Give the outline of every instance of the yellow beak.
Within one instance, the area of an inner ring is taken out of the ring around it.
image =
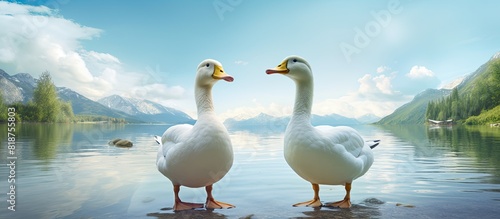
[[[287,74],[289,71],[288,67],[287,69],[287,64],[288,60],[285,60],[275,68],[271,69],[267,69],[266,72],[268,74],[279,73],[283,74]]]
[[[225,80],[226,81],[231,82],[235,79],[233,77],[225,73],[223,68],[221,67],[223,66],[215,65],[213,74],[212,75],[213,78],[218,80],[221,79]]]

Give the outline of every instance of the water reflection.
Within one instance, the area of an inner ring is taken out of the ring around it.
[[[490,200],[497,201],[499,177],[500,147],[500,129],[493,129],[488,127],[455,126],[441,128],[421,126],[419,127],[396,130],[391,128],[391,133],[393,133],[404,141],[413,142],[415,153],[415,157],[411,159],[406,172],[411,174],[411,178],[418,180],[414,191],[422,195],[433,198],[442,195],[447,194],[448,198],[465,199],[471,192],[481,194],[485,201],[491,206]],[[408,130],[412,130],[414,135],[408,134]],[[414,136],[420,136],[424,140],[420,140]],[[489,193],[485,194],[486,189]]]
[[[18,209],[14,217],[21,218],[90,218],[94,217],[175,218],[305,218],[309,217],[330,218],[441,217],[493,216],[499,213],[497,209],[500,189],[500,130],[487,127],[459,127],[434,129],[424,126],[360,126],[355,128],[367,139],[382,139],[382,144],[374,150],[376,160],[368,173],[354,182],[352,191],[353,205],[352,209],[320,208],[292,208],[291,204],[311,198],[310,184],[296,175],[286,163],[283,156],[283,131],[273,132],[272,128],[230,130],[235,156],[233,167],[224,179],[214,185],[214,196],[237,205],[235,209],[207,211],[199,210],[175,213],[169,208],[173,205],[172,184],[156,170],[155,162],[157,146],[152,135],[161,135],[168,125],[84,124],[19,124],[17,141],[19,158]],[[340,200],[345,193],[342,186],[321,186],[321,196],[324,201]],[[181,196],[184,200],[192,202],[204,202],[206,197],[204,189],[182,189]],[[130,139],[134,144],[133,148],[125,149],[107,145],[108,141],[115,138]],[[5,164],[6,135],[0,135],[1,162]],[[0,218],[12,218],[12,214],[0,208]],[[6,179],[0,179],[0,191],[8,187]],[[8,171],[5,167],[0,169],[0,176],[6,176]],[[416,208],[399,207],[396,203],[403,203]],[[6,131],[6,124],[0,124],[0,130]]]
[[[375,198],[370,198],[365,200],[359,204],[353,204],[350,209],[342,209],[331,207],[326,207],[314,208],[311,210],[301,212],[307,217],[293,217],[296,218],[312,218],[310,217],[317,218],[378,218],[383,215],[380,211],[380,206],[384,204],[384,202]]]
[[[489,167],[487,172],[492,174],[497,177],[489,177],[490,182],[498,184],[500,176],[500,129],[496,128],[492,128],[485,126],[458,126],[451,128],[437,128],[428,130],[428,138],[431,145],[445,147],[451,150],[455,156],[462,157],[471,157],[475,158],[475,162],[472,164],[478,167],[478,169],[486,169],[483,167]]]
[[[153,213],[148,213],[147,216],[152,217],[154,217],[159,219],[163,219],[192,218],[200,218],[219,219],[223,219],[228,218],[223,214],[215,212],[212,210],[192,210],[177,212],[171,212],[172,208],[165,208],[161,210],[168,211],[170,212],[166,213],[157,212]]]
[[[47,161],[56,157],[58,148],[68,146],[72,142],[73,132],[73,125],[71,124],[19,124],[17,130],[20,136],[32,136],[33,141],[32,146],[33,150],[32,151],[35,159],[43,160]]]
[[[448,157],[452,156],[461,157],[472,157],[476,159],[476,165],[487,165],[495,169],[492,173],[500,177],[500,146],[500,129],[483,126],[464,126],[442,127],[414,126],[380,126],[384,129],[387,130],[396,137],[405,142],[409,142],[414,148],[414,156],[426,158],[435,157]]]

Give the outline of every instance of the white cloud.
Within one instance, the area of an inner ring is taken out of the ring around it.
[[[360,94],[367,95],[372,95],[385,94],[390,95],[394,93],[392,89],[391,80],[393,80],[389,77],[385,75],[379,75],[374,77],[370,74],[366,74],[361,78],[357,80],[360,84],[358,91]]]
[[[12,3],[4,2],[0,2],[0,15],[7,15],[11,16],[21,14],[43,14],[48,15],[52,14],[52,10],[47,7],[43,6],[39,6],[21,5]]]
[[[386,66],[379,66],[376,70],[376,72],[380,74],[381,73],[382,73],[386,72],[390,70],[390,68]]]
[[[353,118],[357,118],[367,114],[373,114],[380,117],[386,116],[394,111],[398,107],[411,100],[412,96],[399,95],[392,100],[388,100],[387,97],[379,98],[375,95],[361,95],[356,92],[354,92],[336,99],[328,99],[320,101],[315,101],[312,108],[312,113],[319,115],[339,114],[340,115]],[[238,120],[254,117],[261,113],[279,117],[280,116],[288,116],[292,114],[293,104],[287,105],[282,105],[274,103],[267,105],[260,104],[254,101],[254,105],[250,106],[234,108],[226,111],[220,115],[220,119],[234,118]]]
[[[117,58],[110,54],[106,53],[100,53],[93,51],[83,51],[81,55],[85,57],[89,60],[91,60],[95,62],[96,63],[100,63],[108,65],[109,64],[121,64],[118,58]]]
[[[391,113],[398,107],[411,100],[411,96],[402,96],[395,100],[389,101],[380,101],[376,99],[372,98],[360,98],[355,94],[351,94],[335,99],[328,99],[314,104],[313,109],[313,114],[323,115],[327,115],[333,113],[348,117],[354,118],[358,118],[364,115],[368,114],[372,114],[381,117],[383,117]]]
[[[246,65],[249,63],[246,61],[238,60],[234,62],[235,64],[240,65]]]
[[[412,95],[405,95],[399,91],[394,89],[392,85],[393,81],[398,75],[393,72],[389,75],[379,73],[376,75],[366,74],[358,79],[359,85],[358,89],[354,92],[347,93],[343,96],[335,99],[315,100],[312,109],[312,113],[319,115],[337,114],[348,117],[357,118],[367,114],[373,114],[380,117],[386,116],[394,111],[398,107],[411,100]],[[291,115],[293,104],[285,106],[273,103],[265,106],[254,100],[254,104],[251,106],[235,108],[227,111],[220,116],[223,118],[232,118],[241,119],[253,117],[260,113],[264,113],[275,116],[282,116]],[[391,68],[386,67],[386,71]]]
[[[14,61],[15,57],[15,54],[10,50],[6,48],[0,48],[0,62],[10,62]]]
[[[389,76],[380,73],[380,67],[376,69],[379,75],[375,76],[370,74],[366,74],[358,80],[359,84],[359,87],[357,91],[349,93],[337,99],[329,99],[318,102],[313,105],[313,114],[325,115],[334,113],[353,118],[357,118],[367,114],[373,114],[377,116],[382,117],[392,113],[394,109],[411,100],[411,96],[404,95],[400,92],[393,89],[392,83],[396,76],[396,73]],[[386,71],[391,68],[385,67]]]
[[[441,84],[440,80],[436,77],[435,73],[424,66],[414,65],[406,75],[406,77],[397,78],[397,80],[394,84],[396,90],[398,90],[403,93],[409,95],[414,95],[423,91],[429,88],[437,88]]]
[[[168,87],[164,84],[149,84],[147,85],[139,86],[132,88],[130,94],[134,97],[144,99],[149,99],[153,101],[158,100],[159,103],[161,99],[177,99],[182,98],[185,92],[185,89],[179,86]]]
[[[434,73],[430,70],[428,69],[424,66],[418,66],[416,65],[412,67],[410,71],[407,75],[408,77],[413,79],[418,78],[430,77],[434,77]]]
[[[373,78],[373,80],[375,83],[375,84],[379,91],[383,93],[384,94],[393,94],[393,92],[390,78],[384,75],[380,75]]]
[[[86,27],[58,15],[56,11],[43,6],[31,6],[5,2],[1,1],[0,6],[0,28],[3,32],[0,36],[0,65],[9,73],[25,72],[30,73],[36,78],[44,71],[49,71],[56,85],[70,88],[92,99],[96,99],[113,94],[120,94],[128,96],[150,99],[158,96],[158,92],[169,92],[164,98],[180,98],[185,92],[183,88],[178,86],[170,87],[164,84],[151,84],[147,79],[147,74],[127,71],[119,59],[111,54],[86,50],[80,43],[84,40],[91,40],[100,36],[102,30],[90,27]]]

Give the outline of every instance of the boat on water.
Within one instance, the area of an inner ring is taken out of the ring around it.
[[[452,126],[453,124],[453,119],[443,120],[436,120],[428,119],[428,123],[433,126]]]

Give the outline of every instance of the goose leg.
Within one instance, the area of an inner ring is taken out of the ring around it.
[[[350,208],[351,206],[350,197],[351,183],[346,183],[345,186],[346,194],[343,200],[331,203],[327,203],[324,205],[330,206],[342,208]]]
[[[319,185],[317,184],[312,183],[312,187],[314,191],[314,196],[312,200],[304,202],[302,202],[292,205],[295,207],[318,207],[322,206],[319,196]]]
[[[232,208],[236,207],[234,205],[218,201],[215,200],[212,195],[212,185],[209,185],[205,187],[207,194],[207,198],[206,203],[205,205],[207,209],[219,209]]]
[[[174,204],[174,208],[173,206],[174,211],[179,211],[193,209],[198,208],[202,208],[203,206],[203,204],[194,203],[182,202],[178,194],[180,190],[180,185],[174,185],[174,193],[175,197]]]

